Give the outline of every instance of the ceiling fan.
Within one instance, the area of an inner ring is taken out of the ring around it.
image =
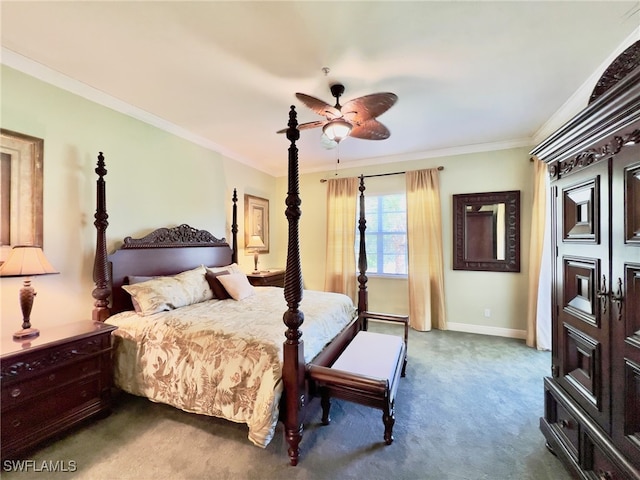
[[[397,95],[388,92],[376,93],[356,98],[341,105],[339,100],[345,89],[344,85],[337,83],[330,86],[331,93],[336,100],[336,104],[332,106],[324,101],[302,93],[296,93],[296,97],[317,114],[322,116],[326,119],[299,124],[297,128],[301,130],[322,127],[324,135],[335,145],[348,136],[368,140],[382,140],[390,137],[390,130],[375,118],[385,112],[397,102]],[[283,129],[277,133],[284,133],[287,129]]]

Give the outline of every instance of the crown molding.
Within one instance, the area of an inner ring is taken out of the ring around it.
[[[268,174],[272,173],[262,169],[254,163],[221,146],[172,123],[164,119],[132,105],[53,69],[6,48],[2,47],[0,54],[0,63],[52,85],[108,108],[153,126],[228,158],[232,159]]]

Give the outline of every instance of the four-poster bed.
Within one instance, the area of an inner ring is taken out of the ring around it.
[[[207,414],[249,424],[249,440],[263,448],[270,441],[278,418],[283,422],[290,463],[298,464],[304,408],[315,388],[308,375],[308,365],[330,367],[365,324],[356,314],[367,310],[364,198],[364,180],[360,180],[360,230],[359,286],[357,311],[347,296],[325,292],[303,292],[298,225],[301,214],[298,179],[297,120],[294,106],[289,111],[288,188],[286,211],[289,227],[284,293],[285,309],[278,311],[278,338],[282,339],[282,320],[286,327],[284,343],[261,345],[252,350],[247,347],[248,339],[237,340],[222,326],[203,319],[205,312],[217,311],[224,321],[262,332],[263,324],[256,320],[267,315],[257,310],[259,304],[277,308],[278,302],[272,298],[274,293],[282,299],[282,288],[257,286],[248,299],[230,294],[239,301],[227,300],[216,293],[220,282],[226,287],[230,280],[243,277],[237,266],[237,196],[234,189],[232,204],[232,246],[207,232],[184,225],[157,230],[141,239],[125,238],[123,246],[108,256],[106,246],[107,213],[105,179],[107,172],[102,152],[98,157],[97,204],[94,224],[97,232],[94,272],[94,320],[118,325],[119,329],[114,333],[116,385],[130,392],[192,412]],[[155,303],[160,291],[153,288],[162,282],[174,281],[186,275],[202,284],[202,275],[211,287],[207,296],[184,301],[164,300],[159,308]],[[203,340],[202,328],[208,335],[221,333],[226,343],[242,344],[240,351],[219,353],[217,345]],[[214,391],[209,399],[203,393],[215,383],[235,382],[240,381],[221,393]],[[331,325],[314,326],[322,307],[330,306]],[[174,370],[193,370],[196,365],[203,373],[196,378],[179,376]],[[243,406],[231,405],[227,397],[230,392],[242,396]],[[235,364],[230,380],[219,366],[226,363]],[[264,384],[269,393],[260,392],[250,399],[255,386]],[[248,418],[237,411],[249,412],[250,417],[254,408],[260,410],[259,418]],[[242,360],[251,357],[254,363],[248,367]],[[263,357],[276,358],[274,363],[262,362]],[[217,397],[226,397],[222,405],[216,403]],[[187,311],[197,317],[184,320]],[[305,335],[303,340],[301,325],[305,322]],[[254,373],[256,364],[260,364],[261,371]],[[150,359],[143,356],[145,352],[152,352]],[[169,349],[178,352],[170,357]],[[145,310],[150,304],[155,310]],[[205,362],[216,363],[212,368]]]

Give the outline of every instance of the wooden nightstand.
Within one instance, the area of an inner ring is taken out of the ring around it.
[[[110,412],[111,402],[112,369],[111,356],[112,346],[110,333],[118,327],[98,322],[84,321],[51,328],[42,328],[39,336],[28,341],[16,342],[8,335],[1,340],[0,363],[1,417],[1,456],[3,460],[18,458],[43,441],[69,428],[90,417],[98,415],[106,416]]]
[[[258,273],[251,273],[247,274],[248,279],[251,284],[255,286],[267,286],[284,287],[284,283],[285,269],[271,269],[273,270],[262,271]]]

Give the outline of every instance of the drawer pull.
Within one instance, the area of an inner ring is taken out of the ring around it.
[[[49,375],[48,380],[50,381],[54,381],[56,377],[56,375],[52,373],[52,374]]]
[[[10,393],[11,397],[16,398],[21,395],[21,391],[20,388],[13,388]]]
[[[87,392],[86,390],[82,390],[80,394],[80,395],[82,398],[86,398],[87,396]]]
[[[569,429],[573,428],[573,424],[570,420],[562,419],[559,423],[562,428]]]
[[[614,477],[612,473],[608,471],[604,471],[600,470],[598,473],[598,480],[612,480],[615,478]]]
[[[21,424],[21,423],[20,419],[14,419],[12,422],[12,426],[15,428],[19,427]]]

